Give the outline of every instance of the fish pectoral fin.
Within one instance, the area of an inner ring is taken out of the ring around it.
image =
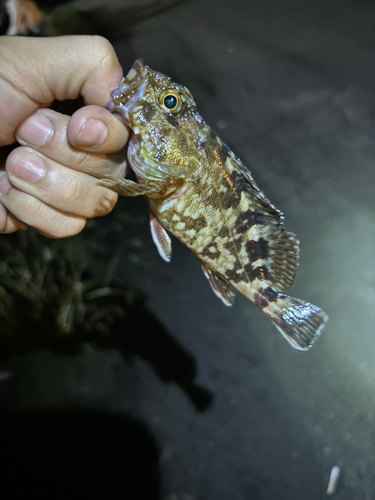
[[[172,255],[172,251],[171,240],[167,232],[157,219],[154,214],[150,207],[150,226],[152,239],[155,244],[159,254],[163,260],[169,263]]]
[[[111,175],[106,175],[106,179],[101,179],[96,185],[109,189],[113,191],[122,196],[132,197],[144,195],[148,195],[155,194],[165,187],[165,181],[160,182],[151,181],[142,185],[128,179],[119,176]]]
[[[282,292],[288,289],[293,285],[298,267],[299,247],[299,242],[293,233],[278,230],[272,231],[271,229],[268,243],[269,247],[269,259],[267,265],[272,276],[272,285],[275,290]]]
[[[213,291],[222,301],[226,306],[232,306],[234,302],[235,295],[229,283],[212,271],[208,269],[202,264],[202,269],[205,276],[208,280],[211,286]]]

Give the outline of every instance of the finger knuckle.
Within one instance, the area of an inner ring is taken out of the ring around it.
[[[32,220],[39,221],[42,223],[47,219],[46,205],[36,198],[32,196],[26,195],[20,199],[19,206],[19,212],[26,214],[27,223],[32,224]]]
[[[71,167],[80,172],[86,173],[87,172],[91,172],[93,164],[93,158],[89,155],[87,153],[81,152],[76,152],[74,156],[74,158],[69,157],[68,160],[70,160],[71,166]],[[67,164],[67,162],[64,163]]]
[[[103,60],[104,59],[110,57],[110,58],[115,57],[115,52],[111,43],[105,38],[99,35],[94,35],[92,39],[95,46],[95,50],[99,52],[100,50],[100,54]]]
[[[84,205],[86,201],[85,198],[84,190],[79,178],[76,176],[74,171],[72,171],[69,176],[65,178],[59,190],[60,203],[64,205],[69,206]]]

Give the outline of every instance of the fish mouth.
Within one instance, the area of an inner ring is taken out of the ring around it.
[[[130,126],[129,112],[141,97],[143,93],[145,80],[147,75],[148,69],[144,64],[142,59],[137,59],[128,73],[122,82],[122,84],[111,93],[112,101],[108,104],[107,109],[113,113],[116,117],[126,125]]]

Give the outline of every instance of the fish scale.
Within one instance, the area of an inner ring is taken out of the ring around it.
[[[268,200],[256,185],[249,171],[199,115],[193,97],[187,88],[171,81],[169,77],[154,71],[137,60],[119,89],[114,90],[109,108],[132,130],[128,148],[128,160],[137,177],[138,183],[114,176],[101,180],[99,184],[125,196],[146,195],[150,208],[150,223],[153,240],[162,258],[168,262],[171,257],[171,243],[167,230],[177,238],[197,256],[215,294],[228,306],[234,302],[234,288],[253,301],[270,319],[285,339],[295,348],[301,350],[307,350],[320,334],[329,317],[320,308],[302,300],[283,294],[293,284],[298,265],[299,243],[294,234],[285,231],[281,212]]]

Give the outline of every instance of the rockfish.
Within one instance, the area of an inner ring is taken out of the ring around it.
[[[299,243],[294,234],[284,231],[282,214],[265,196],[255,183],[250,172],[200,116],[192,95],[186,87],[172,82],[170,78],[145,66],[141,60],[137,60],[120,87],[112,92],[112,101],[108,108],[132,130],[127,152],[128,160],[139,182],[113,176],[101,180],[99,184],[125,196],[145,195],[149,201],[152,238],[162,258],[168,262],[171,257],[171,240],[166,230],[176,237],[197,256],[202,265],[203,271],[216,295],[228,306],[233,304],[235,288],[256,304],[270,319],[282,335],[295,349],[304,350],[309,348],[322,331],[328,317],[321,309],[309,303],[283,294],[293,284],[298,266]]]

